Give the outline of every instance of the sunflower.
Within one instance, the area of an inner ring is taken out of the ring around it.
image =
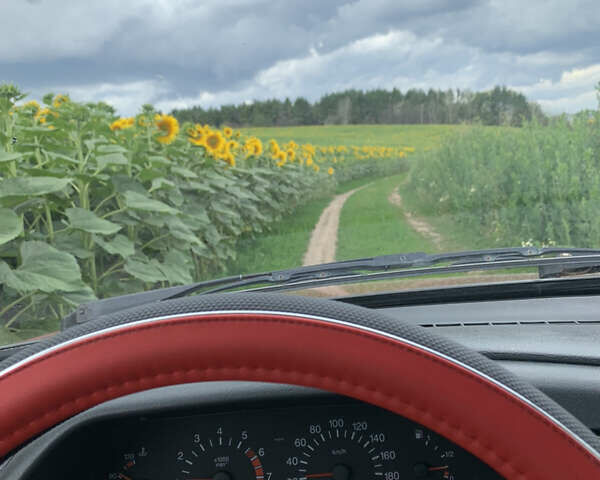
[[[175,139],[179,130],[179,124],[176,118],[170,115],[166,115],[156,114],[154,120],[156,126],[162,134],[155,139],[160,143],[164,144],[168,144],[172,143]]]
[[[194,145],[206,147],[205,140],[206,136],[203,129],[201,125],[197,125],[186,128],[186,130],[188,137],[188,141]]]
[[[298,144],[297,144],[292,140],[291,140],[286,144],[284,144],[284,148],[287,150],[291,150],[289,149],[295,150],[298,148]]]
[[[111,131],[122,130],[133,127],[135,123],[135,119],[132,117],[128,117],[130,118],[121,118],[113,122],[110,126]]]
[[[41,108],[37,110],[37,111],[34,115],[34,119],[40,123],[41,124],[42,124],[46,123],[46,119],[47,115],[51,113],[49,108]]]
[[[329,167],[327,171],[327,172],[330,176],[334,174],[334,169],[331,167]]]
[[[192,144],[198,146],[206,147],[205,139],[203,138],[196,138],[188,137],[188,141]]]
[[[311,144],[304,144],[302,147],[303,151],[311,156],[314,156],[316,152],[315,147]]]
[[[320,170],[320,169],[319,165],[315,164],[313,166],[313,170],[318,173]]]
[[[254,137],[249,137],[251,138],[247,139],[244,145],[244,149],[246,153],[247,157],[252,155],[256,156],[260,156],[263,152],[263,147],[262,143],[258,138]]]
[[[140,115],[137,120],[139,126],[143,127],[147,127],[149,124],[149,123],[147,119],[144,115]]]
[[[69,97],[67,95],[59,94],[54,97],[53,104],[52,104],[54,108],[58,108],[69,101],[70,101]]]
[[[276,140],[272,139],[270,139],[268,143],[269,145],[269,151],[272,155],[276,156],[277,154],[280,150],[280,148]]]
[[[308,157],[306,161],[306,165],[310,167],[311,166],[312,166],[314,162],[313,161],[312,157]]]
[[[225,161],[230,167],[235,167],[236,165],[236,163],[234,155],[232,153],[228,153],[221,157],[221,160]]]
[[[225,140],[222,135],[220,131],[210,131],[206,136],[205,141],[206,147],[210,153],[214,155],[218,153],[225,145]]]
[[[32,101],[29,101],[22,106],[22,108],[32,108],[36,110],[36,111],[40,109],[40,106],[38,102],[34,100],[30,100]]]
[[[294,162],[296,155],[296,153],[294,149],[290,148],[288,148],[286,154],[287,152],[287,157],[290,162]]]
[[[237,141],[233,140],[230,140],[226,142],[226,146],[225,148],[227,152],[235,153],[239,150],[240,146],[240,145]]]
[[[193,145],[206,147],[206,136],[203,132],[199,132],[196,130],[194,130],[194,134],[188,136],[188,141],[193,144]]]
[[[224,134],[226,138],[231,138],[232,134],[233,134],[233,130],[231,127],[225,126],[223,129],[223,134]]]

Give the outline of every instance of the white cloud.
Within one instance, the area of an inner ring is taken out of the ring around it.
[[[563,71],[558,81],[553,81],[547,78],[543,78],[532,84],[511,87],[521,92],[531,99],[538,101],[545,110],[551,113],[558,113],[562,112],[573,113],[583,109],[595,109],[598,104],[596,96],[595,87],[600,81],[600,64]]]
[[[110,83],[102,83],[81,85],[45,87],[32,91],[30,97],[39,99],[48,92],[61,93],[68,93],[73,100],[83,102],[96,102],[103,101],[115,107],[121,116],[129,116],[139,112],[141,106],[145,103],[155,103],[171,93],[170,86],[164,81],[159,79],[128,82],[120,84]]]
[[[471,70],[458,65],[455,70],[446,74],[436,71],[435,65],[443,42],[440,38],[419,39],[413,33],[404,31],[391,31],[385,34],[378,34],[351,42],[347,45],[323,54],[312,49],[303,57],[280,61],[256,74],[252,81],[240,89],[214,92],[202,91],[196,95],[162,100],[157,104],[165,110],[200,105],[206,108],[231,103],[241,103],[251,99],[281,98],[303,96],[314,101],[325,93],[352,88],[425,88],[429,87],[446,88],[472,83],[475,73]],[[428,70],[413,69],[412,65],[418,63],[429,65]],[[465,47],[464,52],[471,51]]]
[[[517,0],[478,2],[474,0],[327,0],[288,0],[277,2],[266,0],[110,0],[38,0],[31,2],[5,0],[11,12],[0,19],[4,40],[0,45],[0,69],[7,67],[0,81],[9,79],[36,93],[71,91],[73,98],[108,101],[126,115],[135,112],[143,102],[152,102],[164,110],[200,104],[205,107],[263,99],[303,96],[314,101],[327,92],[350,88],[394,88],[487,89],[497,84],[514,86],[550,111],[595,106],[594,85],[600,78],[600,55],[593,49],[600,13],[595,0],[587,0],[531,2]],[[116,78],[127,78],[129,83],[119,84]]]
[[[597,100],[596,93],[592,91],[588,91],[574,96],[562,97],[551,99],[544,99],[537,101],[546,112],[554,114],[565,113],[574,113],[586,109],[595,109],[598,103]]]

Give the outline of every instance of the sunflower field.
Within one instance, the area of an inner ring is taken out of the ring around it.
[[[236,242],[243,236],[259,235],[299,205],[334,188],[337,182],[375,173],[385,173],[405,168],[405,152],[383,147],[318,147],[308,144],[265,142],[227,127],[218,129],[205,125],[183,124],[146,104],[135,118],[115,118],[108,104],[78,104],[65,95],[47,95],[41,104],[26,100],[17,87],[0,84],[0,323],[6,328],[29,326],[40,318],[52,319],[53,325],[75,306],[95,299],[214,277],[236,257]]]

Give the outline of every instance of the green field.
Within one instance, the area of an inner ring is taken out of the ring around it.
[[[434,248],[429,241],[411,229],[404,220],[402,211],[388,202],[387,197],[392,190],[404,181],[406,174],[383,178],[374,177],[362,178],[339,184],[336,190],[337,194],[365,185],[370,186],[354,194],[346,203],[341,213],[337,258],[344,259],[402,251],[425,250],[430,251]],[[265,141],[273,137],[280,143],[293,139],[299,143],[306,142],[318,145],[361,144],[396,146],[413,146],[417,151],[437,147],[444,136],[457,131],[461,127],[441,125],[353,125],[349,126],[320,126],[246,129],[245,133],[257,136]],[[329,196],[307,202],[292,215],[278,223],[269,231],[251,238],[244,239],[239,243],[237,259],[228,267],[228,274],[235,274],[286,268],[299,265],[306,250],[312,229],[317,222],[322,211],[334,196]]]
[[[438,146],[444,136],[464,127],[453,125],[333,125],[329,126],[311,126],[247,128],[242,130],[245,134],[253,135],[264,141],[273,138],[280,143],[293,140],[299,143],[311,143],[317,145],[371,145],[395,147],[413,147],[418,151],[428,148]]]
[[[343,260],[402,252],[421,251],[426,251],[430,252],[434,250],[432,243],[413,230],[406,222],[402,210],[388,201],[389,194],[404,181],[405,175],[397,175],[375,181],[356,193],[348,199],[342,210],[338,235],[337,260]]]
[[[434,151],[412,157],[412,166],[409,180],[403,187],[403,195],[419,216],[429,218],[441,228],[448,228],[454,241],[474,247],[519,246],[524,243],[598,248],[600,236],[600,223],[598,216],[600,205],[600,156],[599,127],[600,114],[583,113],[570,119],[555,119],[549,125],[527,124],[520,128],[492,128],[476,127],[447,139],[442,146]]]

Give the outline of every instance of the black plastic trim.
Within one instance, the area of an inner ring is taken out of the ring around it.
[[[414,290],[394,292],[388,292],[346,297],[339,297],[332,300],[359,306],[375,309],[398,306],[442,304],[467,302],[500,300],[595,295],[600,295],[600,277],[593,278],[528,280],[515,282],[504,282]]]

